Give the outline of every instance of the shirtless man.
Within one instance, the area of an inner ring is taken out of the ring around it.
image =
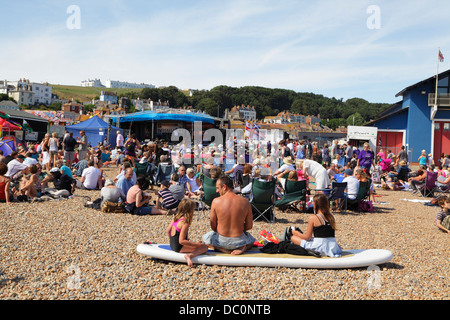
[[[210,221],[212,230],[203,236],[203,241],[209,246],[214,247],[215,250],[234,255],[238,255],[243,253],[252,247],[256,239],[246,231],[252,229],[253,225],[253,216],[251,206],[247,199],[233,193],[233,181],[227,176],[223,175],[218,180],[216,184],[217,191],[221,196],[214,199],[211,206]]]

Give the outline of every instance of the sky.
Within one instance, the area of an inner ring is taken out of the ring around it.
[[[158,87],[172,85],[182,89],[211,89],[217,85],[240,86],[258,86],[314,93],[345,100],[357,97],[376,103],[394,103],[401,100],[396,94],[406,87],[436,74],[449,69],[450,53],[450,1],[421,0],[397,1],[335,0],[283,0],[277,1],[255,0],[162,1],[118,0],[99,1],[33,0],[14,1],[0,0],[0,79],[13,81],[24,77],[33,82],[48,82],[52,84],[79,85],[86,79],[113,80],[152,84]],[[439,48],[444,56],[444,62],[437,63]]]

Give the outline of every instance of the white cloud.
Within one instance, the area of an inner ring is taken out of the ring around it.
[[[348,97],[359,92],[369,95],[360,97],[378,101],[396,99],[394,95],[406,86],[431,75],[435,71],[437,47],[441,45],[444,55],[450,59],[450,40],[446,17],[448,10],[432,10],[429,1],[417,1],[406,7],[393,2],[382,1],[379,5],[381,10],[381,29],[369,30],[366,25],[368,1],[319,1],[313,2],[284,1],[280,3],[261,1],[192,2],[150,10],[148,3],[142,13],[129,2],[116,0],[106,5],[108,14],[103,21],[92,20],[102,16],[96,11],[95,17],[86,4],[82,5],[82,30],[69,30],[64,27],[65,17],[44,28],[37,27],[17,39],[11,34],[0,36],[6,48],[0,51],[0,78],[16,79],[22,77],[54,83],[78,84],[88,78],[95,78],[152,83],[156,85],[175,85],[181,88],[209,88],[223,84],[236,86],[256,85],[322,93],[329,92],[337,97]]]

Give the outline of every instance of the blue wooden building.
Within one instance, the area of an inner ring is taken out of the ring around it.
[[[378,128],[377,151],[381,148],[386,149],[390,148],[397,155],[402,145],[406,147],[410,156],[409,161],[413,163],[417,163],[422,150],[425,150],[427,154],[432,154],[436,164],[442,154],[450,154],[450,70],[438,74],[437,100],[435,95],[436,91],[436,75],[404,88],[395,97],[402,97],[402,100],[394,104],[382,113],[379,118],[366,125],[370,126],[374,126]]]

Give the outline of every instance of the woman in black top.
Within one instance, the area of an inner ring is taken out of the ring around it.
[[[341,256],[342,251],[339,245],[337,244],[335,236],[336,224],[334,217],[331,212],[328,198],[323,194],[316,194],[313,199],[314,209],[315,214],[309,218],[307,229],[305,233],[297,230],[292,230],[291,242],[304,248],[314,250],[319,252],[323,255],[327,255],[333,257]]]

